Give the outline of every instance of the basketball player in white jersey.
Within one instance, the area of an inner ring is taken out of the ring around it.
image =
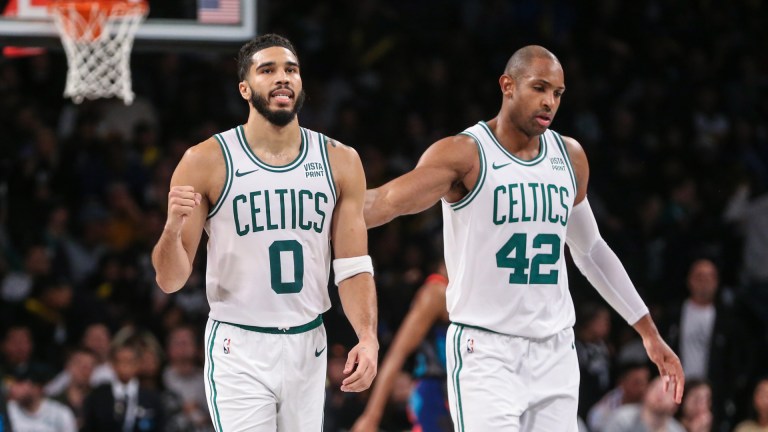
[[[543,431],[576,432],[579,374],[572,327],[576,319],[568,287],[564,250],[566,241],[578,267],[613,308],[640,333],[649,357],[658,367],[668,387],[673,382],[676,402],[681,400],[684,378],[678,357],[661,338],[645,306],[615,254],[602,239],[586,197],[589,169],[584,151],[574,139],[562,136],[549,129],[565,90],[563,70],[556,56],[541,46],[528,46],[517,51],[510,59],[499,81],[503,101],[497,117],[466,129],[462,134],[437,141],[425,152],[414,170],[366,194],[365,216],[368,227],[380,225],[399,215],[421,212],[441,199],[443,210],[445,259],[448,271],[447,307],[452,324],[447,333],[447,349],[449,404],[456,431]]]
[[[209,408],[216,432],[322,431],[327,356],[326,335],[320,315],[331,307],[327,290],[332,243],[335,256],[333,264],[343,308],[360,341],[349,353],[341,391],[358,392],[368,389],[377,371],[378,344],[376,336],[377,313],[371,261],[367,253],[367,234],[363,216],[365,177],[357,152],[314,131],[299,127],[296,115],[305,99],[296,50],[287,39],[269,33],[244,44],[238,56],[240,96],[250,103],[247,123],[221,133],[187,150],[172,177],[166,226],[152,254],[159,287],[168,294],[181,289],[189,277],[203,229],[208,233],[206,278],[207,296],[211,309],[205,335],[205,382]]]

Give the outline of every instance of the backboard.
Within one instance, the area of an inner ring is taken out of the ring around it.
[[[196,47],[201,46],[243,42],[257,35],[257,0],[149,0],[149,15],[136,34],[135,48],[139,49]],[[0,19],[0,45],[29,46],[60,46],[59,38],[48,10],[49,0],[0,0],[0,9],[4,12]]]

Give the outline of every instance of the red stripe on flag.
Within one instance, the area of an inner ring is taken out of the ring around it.
[[[233,24],[240,22],[240,0],[219,0],[219,5],[215,8],[208,8],[200,7],[198,10],[198,21],[202,23]]]

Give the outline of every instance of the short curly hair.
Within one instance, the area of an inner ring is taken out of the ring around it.
[[[238,74],[241,81],[246,79],[249,70],[252,63],[252,58],[255,53],[264,49],[276,46],[286,48],[298,58],[296,51],[292,43],[286,38],[277,34],[269,33],[257,37],[251,40],[242,46],[239,51],[237,60],[238,66]]]

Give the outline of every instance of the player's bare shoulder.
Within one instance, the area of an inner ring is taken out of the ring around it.
[[[218,142],[214,137],[211,137],[206,140],[191,147],[186,150],[180,163],[180,166],[189,166],[195,168],[202,168],[219,161],[223,162],[223,156],[222,151]]]
[[[172,180],[172,185],[189,185],[194,186],[196,191],[204,195],[212,202],[216,201],[226,179],[226,165],[220,143],[212,137],[187,149],[177,167]]]
[[[326,144],[329,154],[333,158],[346,158],[359,159],[359,156],[356,150],[352,147],[344,144],[339,141],[329,137],[327,137]]]
[[[358,153],[353,147],[346,145],[335,139],[328,137],[325,144],[327,148],[331,167],[334,177],[338,183],[343,183],[346,179],[355,178],[362,174],[362,165],[360,157]]]
[[[567,136],[561,136],[564,143],[568,152],[569,156],[572,160],[577,159],[586,159],[586,155],[584,150],[580,143],[575,139],[571,137]]]
[[[463,177],[469,173],[476,170],[479,165],[479,160],[477,144],[471,137],[463,134],[447,137],[437,141],[426,150],[419,161],[419,165],[424,166],[436,165],[449,168],[457,173],[457,179]]]
[[[589,166],[586,154],[580,143],[574,138],[566,136],[562,136],[562,139],[566,147],[567,152],[574,170],[578,190],[576,198],[576,203],[580,202],[586,194],[587,185],[589,177]]]

